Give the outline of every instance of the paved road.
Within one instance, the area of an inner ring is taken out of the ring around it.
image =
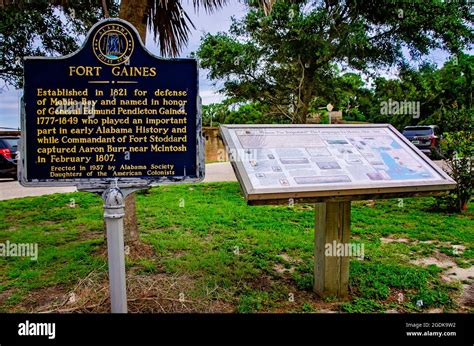
[[[6,200],[16,198],[31,196],[37,196],[58,193],[64,193],[77,191],[75,187],[31,187],[33,188],[22,187],[18,182],[11,179],[0,179],[0,200]],[[206,165],[206,177],[204,181],[209,182],[236,181],[236,177],[229,162],[224,162],[222,163],[214,163]]]

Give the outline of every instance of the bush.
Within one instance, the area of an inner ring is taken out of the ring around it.
[[[474,132],[470,130],[464,130],[445,134],[445,139],[441,145],[441,151],[447,165],[446,172],[457,182],[457,187],[444,197],[438,200],[438,206],[444,205],[448,210],[462,212],[466,210],[469,201],[472,196],[473,190],[473,181],[474,177],[473,170],[474,148]]]

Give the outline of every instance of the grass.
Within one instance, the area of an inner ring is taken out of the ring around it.
[[[312,293],[314,214],[312,205],[278,206],[247,206],[236,183],[212,183],[154,188],[137,196],[137,209],[141,239],[152,246],[156,256],[127,260],[127,271],[133,270],[143,275],[186,275],[193,283],[185,294],[191,300],[206,298],[224,302],[236,312],[316,312],[328,309],[347,312],[422,311],[438,308],[448,311],[460,311],[456,298],[460,292],[460,283],[445,283],[441,278],[442,269],[435,266],[422,267],[413,265],[412,260],[441,253],[466,269],[474,264],[474,240],[473,205],[462,215],[436,212],[430,209],[432,198],[377,201],[373,203],[355,202],[352,209],[352,239],[365,245],[365,260],[351,260],[350,273],[350,300],[343,302],[332,299],[321,300]],[[102,223],[102,203],[98,196],[85,193],[73,193],[0,201],[0,242],[39,243],[39,257],[36,263],[27,258],[0,257],[0,311],[28,311],[32,295],[39,290],[54,287],[67,294],[78,281],[93,270],[106,272]],[[453,253],[451,245],[462,245],[466,249],[460,253]],[[404,241],[382,242],[380,238],[403,239]]]

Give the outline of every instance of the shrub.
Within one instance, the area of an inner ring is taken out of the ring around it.
[[[456,181],[458,187],[437,201],[439,207],[443,205],[449,210],[460,212],[465,211],[473,192],[473,184],[474,174],[473,170],[474,148],[474,132],[470,130],[464,130],[445,134],[445,139],[441,145],[442,155],[446,162],[447,166],[446,172]]]

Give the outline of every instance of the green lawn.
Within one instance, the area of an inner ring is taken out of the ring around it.
[[[433,199],[425,198],[368,202],[352,203],[352,240],[365,245],[365,259],[352,259],[350,269],[350,299],[346,301],[322,300],[312,293],[314,214],[313,205],[277,206],[247,206],[236,183],[214,183],[154,188],[137,196],[137,210],[142,242],[152,246],[151,254],[127,259],[128,285],[133,288],[133,280],[159,280],[160,286],[169,286],[155,302],[178,300],[172,311],[191,311],[286,312],[344,311],[348,312],[427,311],[436,308],[446,311],[470,311],[458,303],[462,282],[442,280],[443,269],[435,265],[419,266],[410,263],[417,259],[440,256],[451,260],[463,269],[474,265],[474,239],[473,204],[464,215],[441,213],[430,210]],[[39,258],[36,262],[26,258],[0,257],[0,311],[41,311],[45,304],[58,304],[91,272],[100,273],[105,286],[107,269],[102,226],[102,203],[98,196],[85,193],[73,193],[0,201],[0,242],[39,243]],[[463,252],[454,252],[453,245],[462,245]]]

